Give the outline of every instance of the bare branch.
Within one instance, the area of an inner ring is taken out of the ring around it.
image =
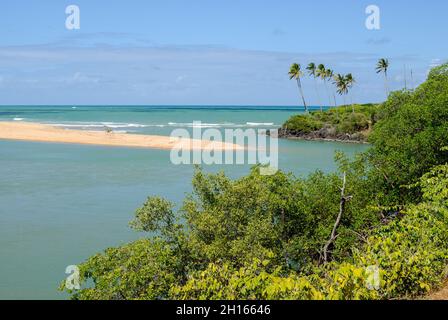
[[[341,189],[341,197],[339,213],[337,217],[336,221],[333,227],[330,238],[323,248],[323,262],[326,263],[328,262],[329,254],[329,248],[334,242],[337,238],[338,237],[337,233],[336,233],[341,221],[343,213],[344,213],[346,203],[352,199],[351,195],[350,197],[345,195],[346,181],[346,172],[344,172],[343,175],[343,185]]]

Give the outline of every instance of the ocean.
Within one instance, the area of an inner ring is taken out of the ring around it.
[[[129,242],[143,236],[131,230],[127,225],[135,210],[151,195],[163,196],[179,205],[186,194],[191,191],[191,180],[194,168],[190,165],[174,165],[170,162],[169,151],[65,144],[58,144],[0,140],[0,299],[66,299],[66,295],[56,289],[66,276],[66,266],[78,264],[90,256],[107,248]],[[279,127],[289,116],[301,112],[301,108],[272,106],[254,107],[191,106],[0,106],[0,121],[25,121],[46,123],[70,129],[93,130],[103,130],[107,127],[121,133],[169,135],[176,127],[192,130],[194,121],[201,121],[201,128],[215,128],[222,130],[229,128],[256,128],[269,129]],[[279,169],[299,175],[305,175],[316,170],[330,172],[335,170],[334,153],[339,149],[350,156],[367,149],[366,145],[327,142],[279,140]],[[250,165],[214,165],[203,167],[208,172],[224,171],[233,179],[249,173]]]

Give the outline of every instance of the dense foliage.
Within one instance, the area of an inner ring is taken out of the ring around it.
[[[150,197],[137,212],[131,227],[146,234],[146,238],[118,248],[112,248],[90,258],[80,266],[82,290],[69,291],[74,299],[376,299],[409,298],[421,295],[438,286],[447,274],[448,254],[448,175],[447,155],[448,136],[448,66],[433,69],[427,81],[414,92],[393,93],[382,107],[369,106],[364,113],[370,124],[377,120],[371,136],[372,148],[352,161],[337,153],[339,172],[328,174],[316,172],[304,178],[281,172],[271,176],[262,176],[256,166],[249,175],[233,181],[223,174],[207,174],[198,169],[193,179],[193,191],[184,201],[180,209],[175,213],[173,204],[159,197]],[[324,121],[324,117],[342,118],[347,114],[359,114],[335,109],[329,113],[316,114],[306,120]],[[371,267],[379,272],[378,282],[372,287]],[[322,259],[326,247],[330,259]],[[340,223],[337,222],[338,213],[342,213]]]
[[[376,123],[376,116],[379,106],[372,104],[366,104],[364,105],[345,106],[333,108],[326,111],[315,111],[308,114],[296,115],[288,119],[282,126],[283,134],[287,136],[309,136],[314,133],[314,137],[341,139],[348,135],[350,140],[354,140],[365,141],[369,135],[371,127]]]
[[[448,165],[436,169],[434,177],[422,177],[422,184],[428,201],[420,204],[411,206],[403,213],[401,218],[377,229],[359,250],[354,250],[352,262],[334,263],[315,269],[313,273],[301,276],[293,271],[289,274],[282,273],[281,269],[272,267],[269,259],[262,261],[256,259],[241,268],[232,267],[228,262],[211,264],[203,271],[196,271],[185,285],[177,285],[170,291],[174,298],[192,299],[383,299],[401,297],[414,297],[428,292],[431,287],[440,284],[440,280],[446,275],[448,259],[448,198],[433,194],[435,188],[442,187],[446,189],[448,181],[447,176]],[[367,284],[369,266],[376,266],[380,269],[379,290],[370,290]]]
[[[412,92],[405,91],[399,92],[394,92],[382,107],[379,115],[380,121],[375,125],[375,129],[369,139],[374,146],[369,153],[369,160],[378,173],[377,178],[382,181],[384,193],[391,195],[392,194],[402,202],[411,201],[415,202],[420,200],[419,190],[415,188],[414,192],[407,192],[402,186],[413,184],[434,166],[448,162],[448,153],[441,148],[448,145],[448,65],[443,65],[434,69],[429,73],[428,80]]]

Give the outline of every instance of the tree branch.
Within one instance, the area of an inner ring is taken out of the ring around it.
[[[330,245],[334,243],[338,236],[336,233],[341,221],[343,213],[344,213],[346,203],[351,200],[352,196],[346,196],[345,194],[346,182],[346,172],[344,172],[343,177],[343,185],[341,189],[341,196],[339,213],[337,217],[336,221],[333,227],[330,238],[323,248],[323,262],[326,263],[328,262],[329,254],[329,249]]]

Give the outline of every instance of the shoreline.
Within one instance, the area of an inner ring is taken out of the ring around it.
[[[0,121],[0,140],[11,140],[39,142],[60,143],[109,146],[141,148],[170,150],[174,148],[184,150],[217,150],[221,151],[232,150],[245,150],[243,146],[216,141],[197,140],[181,138],[175,138],[167,136],[133,134],[98,131],[93,131],[69,129],[60,128],[47,124],[27,122],[18,122]]]
[[[279,137],[279,138],[287,140],[293,140],[310,141],[331,142],[336,142],[350,144],[358,144],[369,145],[370,143],[366,141],[352,140],[347,139],[327,138],[306,137],[294,136],[281,136],[283,137]]]
[[[337,142],[351,144],[361,144],[370,145],[366,138],[362,139],[358,136],[355,138],[348,134],[332,135],[328,135],[325,130],[319,130],[308,133],[293,132],[280,128],[279,131],[279,139],[293,140],[312,141],[333,142]]]

